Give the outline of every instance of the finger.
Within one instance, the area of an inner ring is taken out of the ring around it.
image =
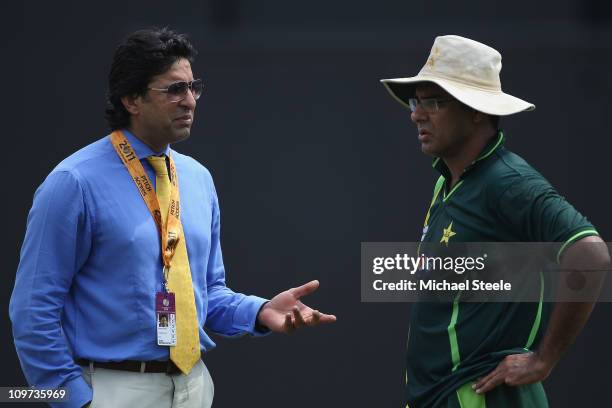
[[[317,280],[313,280],[301,286],[294,288],[290,289],[291,293],[298,299],[302,297],[310,294],[314,292],[319,286],[319,281]]]
[[[502,376],[497,376],[485,384],[480,388],[479,388],[474,391],[478,394],[483,394],[493,389],[499,385],[504,383],[504,380]]]
[[[298,308],[299,307],[294,307],[292,310],[295,322],[295,324],[294,322],[295,328],[299,328],[305,326],[306,324]]]
[[[475,390],[482,387],[486,382],[489,376],[488,374],[487,376],[478,378],[474,383],[472,386],[472,389]]]
[[[504,376],[500,374],[502,373],[496,373],[498,374],[491,378],[480,387],[474,391],[478,394],[482,394],[487,392],[491,390],[497,386],[503,383],[504,383]]]
[[[324,324],[333,323],[337,321],[337,319],[335,315],[323,314],[319,312],[319,319],[318,323],[320,324]]]
[[[293,333],[294,330],[295,332],[295,327],[292,321],[291,313],[287,313],[285,316],[285,320],[283,326],[285,333],[289,334]]]
[[[472,389],[476,390],[477,389],[481,388],[490,380],[497,375],[498,372],[500,368],[499,364],[495,369],[483,377],[481,377],[477,380],[475,382],[472,386]]]
[[[320,320],[321,314],[318,310],[313,310],[312,315],[312,317],[309,323],[311,325],[316,325],[318,324]]]

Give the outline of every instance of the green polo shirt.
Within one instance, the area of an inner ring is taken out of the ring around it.
[[[591,223],[556,192],[546,179],[520,157],[504,148],[504,134],[500,131],[491,140],[480,155],[464,172],[456,185],[450,188],[451,174],[442,159],[435,159],[433,165],[441,174],[427,218],[422,238],[422,242],[563,242],[562,251],[572,242],[597,233]],[[410,407],[436,407],[446,403],[448,397],[464,384],[489,372],[507,355],[524,352],[536,347],[546,327],[549,311],[548,303],[467,303],[457,299],[452,303],[415,303],[412,308],[407,355],[407,398]]]

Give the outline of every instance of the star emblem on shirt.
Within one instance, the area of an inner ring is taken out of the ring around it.
[[[448,227],[443,229],[443,235],[440,241],[440,243],[445,243],[447,247],[448,246],[449,240],[452,236],[456,235],[456,232],[452,231],[453,221],[451,221]]]

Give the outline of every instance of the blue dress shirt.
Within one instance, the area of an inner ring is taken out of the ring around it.
[[[160,238],[154,221],[134,183],[107,136],[69,156],[52,171],[36,192],[28,221],[10,306],[14,340],[24,373],[30,385],[47,388],[68,387],[71,402],[57,406],[80,407],[92,399],[92,391],[81,375],[81,369],[73,360],[80,358],[96,361],[149,360],[169,360],[169,348],[156,345],[155,293],[162,290],[162,263],[160,253]],[[216,346],[203,328],[229,336],[247,333],[256,335],[255,318],[265,299],[235,293],[226,286],[220,242],[220,216],[217,196],[210,173],[193,158],[180,154],[167,147],[165,153],[170,153],[175,161],[179,180],[182,221],[192,276],[198,318],[201,349],[206,351]],[[145,158],[157,154],[128,131],[123,129],[151,180],[155,184],[155,173]]]

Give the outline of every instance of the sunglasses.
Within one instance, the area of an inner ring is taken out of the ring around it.
[[[197,79],[188,82],[182,81],[173,83],[166,88],[147,88],[148,90],[152,90],[166,93],[169,101],[172,102],[177,102],[181,101],[187,97],[187,91],[190,90],[195,100],[198,100],[202,93],[203,89],[203,79]]]

